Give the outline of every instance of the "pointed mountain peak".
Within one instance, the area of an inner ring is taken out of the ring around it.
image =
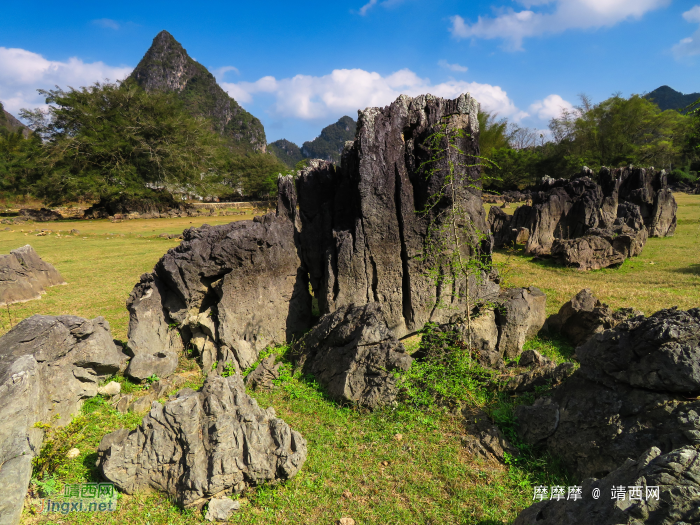
[[[261,122],[245,110],[218,85],[213,75],[203,66],[190,57],[182,46],[168,31],[163,30],[155,37],[151,46],[130,76],[142,87],[148,91],[154,90],[178,93],[185,106],[192,114],[210,119],[215,130],[229,140],[232,146],[239,149],[265,151],[266,145],[265,133]]]

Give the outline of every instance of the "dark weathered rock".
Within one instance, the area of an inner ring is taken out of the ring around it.
[[[505,462],[506,454],[516,457],[520,455],[518,449],[511,445],[492,421],[482,410],[475,407],[468,406],[463,409],[464,422],[466,434],[462,439],[462,443],[469,451],[472,455],[487,461],[497,461],[501,463]]]
[[[511,223],[512,217],[496,206],[492,206],[489,210],[487,221],[489,229],[494,239],[494,247],[499,248],[513,243],[514,239]]]
[[[0,446],[0,480],[3,484],[0,502],[0,525],[16,525],[19,521],[32,470],[32,460],[39,452],[43,439],[43,430],[35,425],[38,421],[58,426],[66,425],[79,410],[83,400],[96,395],[99,381],[121,369],[126,358],[113,343],[108,323],[100,316],[92,321],[72,316],[57,317],[36,315],[22,321],[0,339]]]
[[[580,500],[569,499],[564,495],[561,500],[549,499],[536,503],[522,511],[513,525],[617,525],[621,524],[672,525],[700,523],[700,454],[696,448],[686,446],[662,455],[660,449],[655,447],[628,461],[602,479],[589,478],[582,482]],[[651,487],[657,487],[660,493],[655,497],[647,491]],[[622,496],[619,500],[616,495],[621,487]],[[640,492],[631,492],[638,486]],[[594,490],[598,493],[599,497],[594,497]]]
[[[327,314],[320,319],[318,324],[295,346],[295,352],[299,357],[298,365],[306,373],[313,374],[317,381],[326,388],[329,395],[341,401],[355,402],[371,407],[388,404],[394,401],[397,393],[395,371],[407,371],[413,360],[405,351],[402,345],[388,328],[381,307],[378,303],[369,303],[361,306],[352,305],[341,307],[331,314]]]
[[[273,354],[261,361],[255,369],[246,376],[245,381],[246,386],[254,389],[260,389],[269,390],[274,386],[272,382],[280,377],[280,373],[281,363],[275,364],[277,356]]]
[[[668,186],[666,173],[662,170],[657,172],[650,168],[630,168],[615,169],[621,182],[619,192],[620,199],[638,205],[646,227],[652,237],[673,235],[677,224],[676,217],[677,205]]]
[[[242,378],[238,373],[226,378],[216,375],[209,376],[200,391],[184,389],[164,405],[154,403],[138,428],[130,432],[122,430],[104,437],[98,451],[98,468],[102,476],[128,494],[150,490],[158,490],[168,493],[183,507],[201,507],[212,497],[242,492],[245,488],[265,482],[276,482],[290,479],[300,470],[306,458],[306,443],[302,436],[277,417],[271,407],[266,410],[261,409],[255,400],[246,395]]]
[[[66,284],[59,272],[51,265],[42,260],[29,244],[20,248],[11,251],[9,255],[0,255],[0,306],[17,302],[22,302],[40,298],[41,294],[45,293],[45,287]]]
[[[558,313],[550,316],[546,322],[546,329],[551,332],[560,333],[565,336],[576,346],[583,344],[595,334],[611,328],[623,321],[643,314],[639,311],[630,308],[626,308],[614,311],[607,305],[599,301],[590,289],[584,289],[561,307]]]
[[[615,250],[611,244],[603,237],[592,235],[586,235],[586,236],[573,239],[563,240],[559,239],[555,240],[551,247],[551,254],[553,258],[563,265],[576,268],[580,270],[594,270],[622,264],[626,257],[621,253]]]
[[[47,222],[51,221],[60,220],[64,217],[59,213],[46,208],[36,209],[27,208],[25,209],[19,209],[19,215],[21,216],[37,222]]]
[[[193,346],[205,369],[209,370],[215,361],[221,366],[231,362],[243,370],[255,362],[260,351],[270,344],[282,344],[309,328],[311,317],[311,298],[309,294],[307,273],[302,267],[296,244],[296,197],[291,177],[283,178],[279,181],[280,194],[277,212],[249,221],[241,221],[215,227],[205,226],[185,230],[181,244],[167,253],[157,264],[152,274],[144,275],[127,302],[130,311],[129,348],[134,355],[128,374],[141,379],[154,373],[160,377],[167,377],[177,364],[177,354],[186,343]]]
[[[498,300],[499,305],[496,310],[496,322],[499,328],[498,350],[501,356],[509,358],[516,358],[520,353],[526,340],[530,339],[538,333],[544,324],[546,317],[546,296],[536,287],[525,288],[515,288],[503,290]]]
[[[501,390],[512,393],[519,393],[532,392],[541,387],[555,387],[568,377],[573,374],[575,367],[573,363],[563,363],[558,365],[552,362],[538,366],[527,372],[513,376],[499,376],[498,378],[501,382]]]
[[[402,96],[384,109],[369,108],[359,113],[355,142],[347,144],[340,169],[319,161],[302,171],[297,181],[301,226],[300,238],[304,260],[322,314],[350,304],[381,303],[389,327],[399,337],[419,329],[428,321],[445,322],[457,311],[464,311],[465,282],[457,278],[457,290],[436,283],[426,275],[426,269],[439,262],[423,259],[430,223],[435,224],[434,234],[451,249],[447,237],[438,231],[447,207],[453,204],[451,191],[439,202],[429,215],[419,214],[436,192],[441,191],[448,170],[446,166],[427,177],[420,167],[431,153],[422,144],[446,118],[451,129],[464,129],[468,134],[458,140],[458,147],[467,154],[454,162],[459,166],[456,179],[466,181],[457,185],[454,202],[470,218],[459,227],[460,247],[465,258],[473,256],[479,243],[477,231],[487,232],[486,218],[478,185],[479,169],[470,160],[478,151],[477,103],[466,94],[452,101],[426,95],[414,98]],[[473,302],[485,296],[497,295],[497,286],[486,278],[480,283],[471,279],[470,298]],[[491,247],[485,241],[480,248],[487,257]],[[438,300],[451,308],[434,308]]]
[[[698,359],[700,331],[700,309],[687,311],[663,310],[648,318],[636,317],[619,323],[615,328],[596,334],[576,351],[582,366],[545,400],[540,400],[536,406],[519,408],[516,412],[522,437],[527,443],[544,445],[553,454],[561,458],[566,466],[580,476],[603,476],[615,469],[630,457],[636,457],[652,446],[658,446],[664,453],[683,446],[700,444],[700,402],[695,398],[700,390]],[[540,427],[545,411],[550,422],[545,431],[531,431],[533,425]]]

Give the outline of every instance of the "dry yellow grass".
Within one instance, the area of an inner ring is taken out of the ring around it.
[[[54,265],[61,273],[68,285],[49,288],[42,299],[0,308],[0,335],[8,331],[11,325],[34,314],[57,315],[75,315],[91,319],[102,314],[109,322],[115,339],[126,340],[128,313],[125,307],[126,299],[142,273],[149,272],[167,250],[180,244],[177,240],[158,238],[161,233],[176,234],[190,227],[198,227],[205,223],[213,225],[251,218],[254,212],[248,209],[246,215],[134,220],[115,223],[105,220],[66,221],[4,226],[10,230],[0,229],[0,254],[29,243],[44,260]],[[51,229],[53,233],[45,236],[36,236],[37,230]],[[80,235],[69,235],[70,229],[79,229]]]
[[[502,271],[508,284],[514,286],[538,286],[547,296],[547,314],[555,313],[562,305],[583,288],[590,288],[599,299],[614,308],[631,307],[638,309],[649,315],[661,309],[677,306],[683,310],[700,306],[700,195],[674,194],[678,204],[678,226],[673,237],[649,239],[640,256],[626,260],[620,268],[585,272],[556,266],[547,261],[533,262],[531,257],[522,254],[522,247],[512,254],[502,250],[495,254],[494,260],[503,267]],[[516,206],[512,205],[503,210],[512,214]]]

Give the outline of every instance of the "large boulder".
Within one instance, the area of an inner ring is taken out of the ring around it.
[[[412,363],[412,359],[388,327],[380,303],[369,303],[361,306],[348,305],[322,317],[317,325],[295,345],[294,353],[299,356],[298,365],[305,373],[313,374],[316,379],[326,390],[330,396],[340,401],[355,402],[370,407],[375,407],[393,402],[397,393],[395,372],[406,372]]]
[[[300,470],[307,456],[306,440],[277,416],[271,407],[264,411],[246,392],[242,378],[238,373],[225,378],[218,375],[210,375],[200,390],[183,389],[163,406],[155,401],[139,427],[132,431],[120,430],[104,436],[98,450],[98,468],[101,475],[127,494],[152,490],[167,492],[180,506],[202,508],[211,498],[241,492],[251,486],[288,480]]]
[[[576,268],[580,270],[594,270],[622,264],[626,257],[621,253],[615,250],[611,244],[603,237],[592,235],[588,235],[573,239],[556,239],[551,247],[550,252],[554,259],[563,265]]]
[[[52,210],[46,208],[36,209],[29,208],[19,209],[19,216],[24,217],[37,222],[48,222],[58,220],[62,220],[64,217],[59,213]]]
[[[355,142],[346,144],[339,169],[321,161],[312,161],[309,167],[301,172],[297,182],[301,226],[300,239],[304,262],[322,315],[344,306],[379,301],[385,313],[388,326],[399,337],[418,330],[428,321],[445,322],[457,311],[464,311],[466,283],[448,267],[441,266],[444,275],[437,281],[426,271],[441,265],[441,261],[426,255],[426,244],[441,245],[448,251],[455,249],[446,224],[452,205],[459,209],[459,248],[466,259],[478,254],[487,259],[490,255],[490,241],[482,239],[488,228],[481,198],[478,163],[473,159],[478,153],[478,104],[466,93],[451,101],[429,95],[412,98],[403,95],[384,109],[370,108],[359,112]],[[434,152],[424,143],[446,123],[448,129],[466,132],[456,141],[461,153],[454,159],[456,188],[434,203],[436,193],[442,192],[449,170],[446,163],[434,164],[437,168],[428,177],[423,168]],[[485,297],[497,296],[499,287],[486,276],[476,275],[470,279],[469,301],[473,303]],[[448,308],[434,308],[437,302]],[[428,213],[420,212],[433,205]]]
[[[282,344],[309,328],[311,319],[311,297],[308,290],[308,274],[302,269],[296,241],[296,197],[291,177],[281,177],[279,183],[280,192],[277,212],[253,219],[212,227],[190,228],[184,232],[182,243],[164,255],[151,274],[144,275],[134,289],[127,304],[130,312],[129,337],[129,350],[134,356],[127,373],[139,380],[154,374],[165,378],[175,370],[178,354],[186,344],[192,346],[206,371],[216,362],[222,367],[231,362],[243,369],[255,363],[260,351],[270,344]]]
[[[496,310],[496,322],[499,328],[498,353],[505,358],[514,358],[520,355],[526,340],[533,338],[544,325],[546,318],[546,296],[536,287],[528,288],[513,288],[503,290],[499,298]]]
[[[671,191],[668,187],[667,176],[664,170],[656,171],[652,168],[638,168],[628,167],[615,170],[620,181],[619,195],[620,199],[639,206],[644,223],[651,237],[673,236],[677,223],[676,215],[677,205]]]
[[[512,525],[610,525],[629,524],[668,525],[700,523],[700,453],[693,447],[687,446],[662,454],[659,448],[653,447],[634,459],[630,459],[602,479],[587,478],[578,487],[579,491],[577,500],[570,496],[567,487],[562,487],[566,493],[559,496],[543,495],[544,500],[536,503],[521,512]]]
[[[540,399],[535,405],[517,407],[516,414],[520,427],[521,438],[529,444],[545,446],[553,455],[560,457],[566,467],[580,476],[603,476],[617,468],[628,458],[637,457],[650,447],[657,446],[664,454],[684,445],[700,445],[700,401],[696,400],[700,389],[700,308],[687,311],[663,310],[647,318],[639,316],[621,322],[612,329],[597,333],[576,350],[581,367],[547,398]],[[541,426],[544,421],[549,422],[546,427]]]
[[[547,320],[545,325],[547,331],[563,334],[575,347],[583,344],[595,334],[612,328],[624,320],[644,314],[639,311],[629,308],[625,308],[614,311],[607,305],[598,300],[590,289],[584,289],[561,307],[558,313],[551,315]]]
[[[113,342],[108,324],[101,316],[91,321],[70,315],[58,317],[36,315],[22,321],[0,339],[0,419],[3,423],[0,427],[0,481],[3,487],[0,502],[0,525],[17,525],[32,472],[32,460],[39,453],[44,437],[43,430],[34,424],[42,422],[58,426],[66,425],[80,409],[83,400],[97,394],[99,381],[123,368],[126,357]]]
[[[9,255],[0,255],[0,306],[17,302],[22,302],[40,298],[41,294],[45,294],[45,287],[66,284],[59,272],[50,264],[42,260],[30,245],[26,245],[11,251]]]

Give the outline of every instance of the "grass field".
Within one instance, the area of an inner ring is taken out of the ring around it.
[[[480,463],[468,455],[462,445],[462,419],[455,410],[443,407],[417,408],[404,404],[373,412],[339,405],[327,399],[313,382],[287,373],[274,392],[253,394],[263,407],[274,406],[276,413],[307,439],[309,456],[300,474],[282,486],[261,486],[241,495],[242,510],[233,515],[232,524],[332,524],[341,517],[352,517],[357,524],[468,524],[491,525],[511,522],[521,509],[531,503],[533,484],[566,484],[568,480],[551,458],[527,454],[507,466]],[[36,237],[26,231],[0,232],[0,249],[3,253],[29,242],[44,259],[54,264],[70,284],[50,289],[43,299],[9,307],[13,323],[34,313],[55,314],[69,313],[86,317],[105,315],[112,327],[115,338],[125,340],[128,317],[123,303],[140,274],[151,269],[161,255],[178,242],[154,237],[161,233],[176,233],[187,227],[231,221],[230,217],[136,221],[114,224],[102,221],[51,224],[53,230],[79,228],[81,235]],[[675,237],[650,240],[641,256],[625,263],[620,269],[584,273],[532,261],[519,253],[497,253],[495,258],[510,285],[539,287],[547,294],[549,314],[582,288],[588,287],[613,307],[632,306],[649,313],[672,305],[688,308],[700,305],[700,196],[677,195],[680,222]],[[36,484],[60,490],[63,484],[97,480],[94,466],[97,447],[103,435],[120,427],[135,428],[143,414],[119,414],[98,396],[86,403],[81,416],[64,439],[64,447],[78,447],[82,453],[75,459],[63,461],[51,477]],[[192,525],[204,522],[202,512],[178,509],[163,494],[121,495],[116,513],[38,515],[25,508],[22,524],[97,524]],[[464,398],[483,407],[511,437],[514,404],[533,401],[531,395],[514,399],[502,397],[466,377]],[[560,361],[568,358],[572,350],[555,341],[536,340],[527,344]],[[5,311],[4,330],[9,327]]]

